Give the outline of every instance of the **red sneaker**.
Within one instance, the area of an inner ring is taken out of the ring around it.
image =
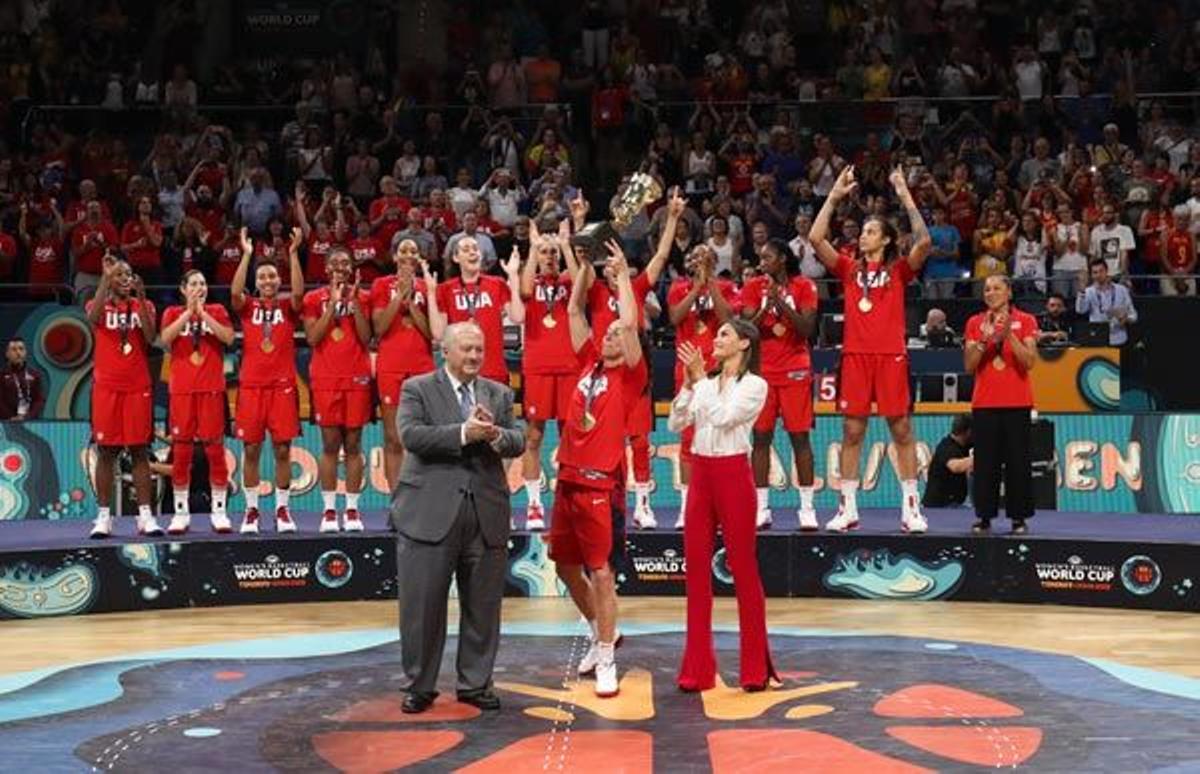
[[[357,509],[347,509],[343,518],[343,530],[349,532],[362,532],[364,529],[364,524]]]
[[[276,510],[276,529],[277,533],[295,533],[297,528],[295,522],[291,519],[288,506],[279,506]]]
[[[338,532],[340,529],[337,512],[331,508],[324,511],[322,520],[319,528],[319,532],[326,533]]]

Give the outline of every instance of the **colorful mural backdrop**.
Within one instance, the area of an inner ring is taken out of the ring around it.
[[[1058,509],[1066,511],[1200,513],[1200,415],[1041,415],[1054,424]],[[94,504],[89,472],[95,458],[89,445],[89,424],[80,420],[0,424],[0,519],[55,519],[90,518]],[[870,426],[863,455],[861,504],[865,507],[892,507],[899,499],[899,485],[894,466],[894,454],[883,423],[875,420]],[[651,438],[654,481],[653,505],[667,510],[678,506],[678,440],[661,419]],[[817,505],[822,508],[835,507],[841,420],[835,417],[819,417],[813,436],[817,465]],[[316,428],[307,424],[292,451],[294,509],[319,509],[316,468],[320,442]],[[367,428],[364,439],[369,479],[363,502],[368,510],[386,507],[387,489],[383,471],[382,430],[377,424]],[[783,433],[777,435],[771,480],[771,504],[779,509],[799,505],[790,451]],[[933,449],[949,428],[949,416],[921,416],[914,418],[921,462],[927,464]],[[556,430],[549,426],[544,451],[546,485],[554,487]],[[227,451],[236,483],[241,479],[241,443],[228,438]],[[517,509],[524,507],[519,466],[514,466],[509,479]],[[270,482],[272,461],[265,454],[263,479]],[[230,508],[241,509],[241,492],[234,492]]]

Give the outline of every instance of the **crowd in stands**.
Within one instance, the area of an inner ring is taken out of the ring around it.
[[[303,229],[307,280],[322,282],[323,256],[337,243],[349,246],[365,281],[392,270],[391,249],[404,236],[412,236],[437,271],[461,234],[476,235],[489,269],[528,242],[529,220],[564,218],[578,196],[588,199],[592,218],[603,218],[624,177],[640,167],[684,191],[690,207],[676,234],[675,272],[692,244],[706,241],[717,255],[719,271],[739,282],[754,273],[759,253],[770,238],[789,240],[803,273],[819,281],[825,272],[806,239],[813,217],[844,164],[855,165],[859,192],[836,213],[840,245],[854,245],[864,215],[892,210],[886,176],[902,166],[930,226],[935,246],[919,291],[934,299],[969,296],[992,274],[1009,274],[1027,299],[1058,293],[1074,302],[1096,258],[1134,294],[1194,295],[1200,212],[1200,153],[1193,102],[1200,74],[1194,5],[1163,0],[1144,2],[997,0],[837,0],[823,5],[781,0],[586,0],[566,6],[544,0],[447,2],[438,56],[396,50],[397,29],[411,22],[412,3],[363,3],[363,32],[340,52],[319,55],[239,49],[197,68],[215,34],[205,4],[170,0],[150,11],[129,0],[21,0],[0,8],[0,283],[25,283],[34,299],[63,284],[82,290],[97,283],[105,250],[121,250],[149,286],[172,285],[188,268],[203,267],[216,286],[229,283],[239,256],[236,229],[247,225],[261,255],[281,250],[293,225]],[[660,200],[623,234],[631,258],[643,257],[661,229]]]

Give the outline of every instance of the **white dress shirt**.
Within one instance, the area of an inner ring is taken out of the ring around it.
[[[461,402],[461,397],[460,388],[464,383],[460,381],[446,367],[445,372],[450,382],[456,401]],[[476,405],[475,386],[475,381],[466,383],[472,406]],[[468,442],[466,436],[466,426],[465,419],[460,429],[460,442],[463,447],[467,446]]]
[[[762,377],[748,373],[738,379],[727,379],[722,390],[720,377],[707,377],[690,388],[684,388],[672,402],[668,425],[670,431],[677,432],[690,425],[694,425],[695,431],[692,447],[692,454],[711,457],[747,454],[752,450],[752,427],[764,405],[768,394],[768,385]]]

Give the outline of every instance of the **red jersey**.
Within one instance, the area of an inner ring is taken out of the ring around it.
[[[750,192],[753,187],[753,178],[755,173],[756,161],[754,156],[750,154],[737,155],[729,161],[730,192],[735,195],[742,195]]]
[[[506,282],[498,277],[481,275],[476,283],[466,285],[460,276],[440,283],[437,290],[438,307],[450,324],[474,319],[483,330],[485,343],[485,356],[481,372],[483,376],[508,384],[508,371],[504,356],[503,327],[503,310],[511,299],[511,292]]]
[[[1195,244],[1191,233],[1187,231],[1179,231],[1172,229],[1169,233],[1166,246],[1166,254],[1164,258],[1164,262],[1168,269],[1178,271],[1186,268],[1191,265],[1195,258]]]
[[[220,392],[225,389],[224,368],[224,346],[206,324],[198,319],[192,319],[172,342],[170,349],[169,392],[173,394]],[[223,325],[232,325],[228,313],[221,304],[205,304],[205,309],[212,318]],[[167,308],[164,312],[161,325],[165,329],[183,314],[185,307],[176,305]],[[193,355],[198,352],[202,360],[195,362]]]
[[[90,203],[81,199],[70,202],[63,216],[65,224],[71,224],[81,221],[86,214],[87,205]],[[107,203],[102,200],[97,199],[100,205],[101,211],[101,216],[104,221],[111,221],[111,212]]]
[[[202,161],[196,176],[195,185],[197,188],[202,185],[207,185],[212,192],[219,193],[223,188],[223,184],[227,174],[226,166],[220,162],[206,161]]]
[[[1146,221],[1146,228],[1151,232],[1142,243],[1142,251],[1144,262],[1156,265],[1162,262],[1161,228],[1165,225],[1169,229],[1173,228],[1174,218],[1170,212],[1162,211],[1148,210],[1145,215]]]
[[[65,271],[65,263],[61,239],[51,237],[47,240],[35,239],[31,245],[29,272],[29,283],[37,285],[57,284],[63,282]]]
[[[185,206],[185,212],[187,216],[198,221],[205,230],[214,238],[223,232],[226,218],[224,210],[219,205],[203,206],[193,203]]]
[[[148,391],[151,386],[149,367],[149,347],[142,332],[140,315],[144,313],[152,316],[156,314],[153,304],[149,300],[140,305],[134,298],[119,302],[111,298],[105,305],[103,314],[93,328],[95,343],[94,384],[116,391],[127,392]],[[90,314],[95,300],[87,302],[86,309]],[[125,344],[129,345],[127,354]]]
[[[374,231],[374,235],[381,244],[390,245],[393,235],[407,227],[407,214],[412,205],[408,199],[402,196],[382,196],[372,201],[369,210],[368,219],[372,223],[379,219],[388,208],[395,208],[397,212],[385,218]]]
[[[770,282],[769,277],[757,276],[747,281],[742,291],[741,302],[743,309],[766,309],[758,321],[761,338],[762,374],[769,384],[789,383],[799,377],[797,372],[807,372],[811,367],[810,351],[807,340],[799,335],[788,319],[768,307],[767,295]],[[780,295],[784,304],[798,312],[818,309],[817,286],[805,276],[796,276],[789,279],[788,284],[781,288]]]
[[[614,321],[619,320],[618,295],[602,278],[597,278],[588,290],[587,306],[594,339],[598,348],[608,329]],[[637,310],[638,330],[644,330],[645,324],[644,299],[651,290],[651,285],[645,273],[640,273],[630,281]]]
[[[644,361],[631,366],[606,367],[600,357],[598,348],[589,340],[579,352],[576,359],[579,377],[571,398],[567,416],[561,424],[562,430],[557,456],[559,467],[559,479],[601,489],[609,489],[622,483],[624,466],[627,405],[635,402],[647,385],[648,377]]]
[[[327,257],[337,243],[332,237],[322,239],[315,230],[308,240],[307,254],[303,273],[306,282],[313,284],[322,284],[327,282],[325,266]]]
[[[127,256],[130,266],[135,269],[144,268],[158,268],[161,264],[161,249],[150,242],[150,236],[154,235],[161,240],[163,231],[161,223],[152,220],[147,228],[140,220],[134,219],[125,223],[121,233],[121,244],[130,244],[145,238],[145,242],[142,246],[128,249]]]
[[[876,354],[907,355],[905,307],[905,288],[916,276],[905,258],[900,258],[885,266],[880,263],[868,264],[865,271],[860,272],[858,261],[841,256],[832,273],[842,280],[845,303],[845,313],[843,352],[851,354]],[[865,312],[859,304],[865,297],[871,307]]]
[[[1033,406],[1033,392],[1029,372],[1019,368],[1011,347],[1006,341],[1001,352],[997,352],[994,344],[988,340],[982,363],[976,372],[972,404],[973,408],[1020,408]],[[1036,339],[1038,332],[1037,318],[1011,306],[1010,327],[1019,340]],[[967,342],[980,342],[984,338],[980,329],[989,316],[989,312],[985,311],[971,317],[966,325],[965,338]],[[1002,369],[995,366],[997,356],[1003,363]]]
[[[241,248],[237,238],[220,241],[214,248],[216,254],[215,283],[219,285],[230,285],[241,259]]]
[[[969,243],[972,238],[977,225],[977,219],[976,208],[972,205],[971,186],[968,184],[954,190],[948,195],[947,208],[948,222],[957,228],[963,241]]]
[[[239,385],[248,387],[287,386],[295,384],[296,379],[294,335],[298,319],[290,297],[285,296],[266,301],[260,298],[248,296],[239,314],[243,335],[243,346]],[[264,350],[264,344],[270,342]]]
[[[344,302],[339,302],[335,317],[324,337],[313,349],[310,367],[310,384],[313,390],[336,390],[369,389],[371,369],[366,345],[361,342],[357,334],[353,312]],[[302,312],[303,319],[315,321],[321,317],[329,302],[331,291],[327,286],[305,293]],[[369,313],[369,293],[360,289],[357,302],[364,313]],[[337,331],[341,332],[339,339]]]
[[[716,332],[721,323],[714,309],[713,299],[707,290],[696,298],[692,307],[676,327],[675,342],[677,350],[682,343],[688,343],[699,349],[703,357],[707,368],[713,366],[713,349]],[[667,301],[669,306],[673,307],[681,302],[692,289],[692,279],[685,277],[674,280],[669,289]],[[734,284],[726,280],[718,280],[718,287],[721,294],[732,308],[737,305],[738,294]],[[676,384],[682,383],[683,366],[676,358],[675,367]]]
[[[571,279],[563,273],[551,278],[543,275],[536,278],[532,294],[525,299],[525,331],[522,367],[524,374],[568,374],[576,372],[576,356],[571,341],[568,314],[568,306],[572,283]],[[547,320],[553,320],[553,325],[547,325]]]
[[[408,305],[402,303],[388,330],[379,339],[376,365],[378,373],[401,374],[419,374],[431,372],[435,367],[431,342],[414,324]],[[398,277],[391,275],[375,279],[370,292],[370,307],[373,311],[384,309],[396,295],[398,286]],[[409,304],[420,309],[424,314],[428,315],[428,303],[418,278]]]
[[[365,283],[374,281],[382,276],[383,272],[376,261],[381,253],[380,243],[373,237],[368,236],[364,238],[356,238],[350,241],[348,245],[353,261],[354,267],[360,271],[361,280]]]
[[[71,240],[72,248],[76,256],[76,271],[98,275],[102,273],[103,255],[107,247],[115,248],[119,247],[120,237],[112,223],[105,220],[93,226],[85,221],[77,226],[72,233]]]

